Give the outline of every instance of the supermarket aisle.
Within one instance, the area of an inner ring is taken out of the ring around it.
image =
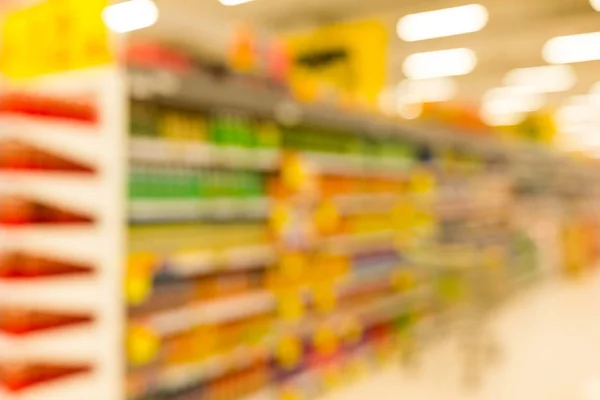
[[[600,400],[600,275],[578,282],[551,282],[540,284],[514,300],[501,311],[493,327],[503,347],[501,358],[489,371],[478,389],[464,389],[461,378],[462,360],[459,355],[455,340],[439,344],[423,356],[420,372],[413,374],[396,366],[382,372],[373,378],[332,396],[330,400],[395,399],[422,400]]]

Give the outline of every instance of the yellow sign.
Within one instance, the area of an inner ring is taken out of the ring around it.
[[[379,94],[385,83],[387,40],[388,33],[385,27],[378,21],[364,21],[331,25],[312,32],[291,36],[288,41],[293,60],[291,74],[293,87],[298,89],[299,95],[306,100],[314,99],[322,89],[338,91],[342,98],[350,98],[358,102],[372,105],[377,104]],[[306,93],[308,87],[315,93]]]
[[[161,342],[159,337],[149,328],[142,326],[130,326],[127,332],[127,353],[129,362],[136,366],[148,364],[154,360],[160,350]]]
[[[303,349],[300,340],[293,336],[286,336],[281,339],[277,348],[276,356],[279,362],[285,370],[292,370],[298,367],[301,361]]]
[[[150,253],[137,253],[128,255],[127,264],[127,273],[125,281],[125,286],[126,298],[129,305],[139,305],[149,298],[152,293],[153,285],[153,277],[154,271],[157,261],[156,257]]]
[[[109,35],[101,17],[102,12],[108,0],[47,0],[38,4],[17,10],[6,17],[3,22],[0,61],[0,69],[8,78],[28,78],[71,70],[86,68],[110,63],[113,59],[109,44]]]

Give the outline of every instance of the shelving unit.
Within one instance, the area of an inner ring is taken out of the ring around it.
[[[8,86],[9,91],[55,99],[54,107],[64,106],[71,99],[84,99],[99,117],[96,121],[82,122],[67,118],[55,118],[50,115],[36,116],[25,112],[4,110],[0,118],[3,127],[0,147],[5,149],[1,156],[8,164],[3,164],[0,174],[0,197],[5,207],[0,232],[1,269],[12,263],[7,275],[0,279],[2,326],[0,336],[0,376],[9,387],[18,388],[32,386],[13,393],[3,390],[0,395],[4,399],[81,399],[82,393],[93,399],[119,398],[122,393],[122,364],[119,358],[123,322],[121,289],[123,250],[123,185],[125,177],[124,148],[121,79],[117,70],[108,68],[80,73],[67,73]],[[70,172],[62,170],[33,168],[24,164],[41,158],[27,158],[24,148],[86,166],[87,172]],[[38,365],[77,368],[54,382],[59,373],[27,369]],[[53,265],[72,265],[72,271],[44,277],[44,268]],[[55,318],[85,314],[85,322],[60,322]],[[31,332],[29,324],[41,318],[46,318],[47,327]],[[19,141],[21,154],[11,154],[10,144]],[[11,323],[24,332],[16,334],[10,330],[11,316],[17,320]],[[65,213],[82,216],[86,219],[65,219]],[[29,311],[36,311],[39,315],[27,317]],[[11,160],[20,160],[23,164],[10,164]]]
[[[588,170],[549,151],[520,144],[511,145],[477,136],[458,135],[432,126],[405,127],[374,115],[294,102],[282,88],[236,76],[220,79],[199,73],[183,75],[148,70],[107,67],[85,73],[68,73],[9,89],[61,99],[85,99],[99,115],[94,123],[22,113],[0,114],[0,153],[0,201],[18,199],[16,210],[28,204],[26,217],[7,213],[0,222],[0,313],[25,313],[31,310],[69,315],[83,313],[94,322],[52,326],[32,333],[16,335],[0,323],[0,383],[10,367],[39,362],[83,366],[79,374],[0,394],[3,399],[49,400],[111,399],[154,400],[197,398],[237,400],[288,399],[323,393],[412,348],[424,329],[441,329],[437,319],[468,301],[480,301],[472,292],[472,273],[487,274],[486,262],[495,273],[491,293],[511,288],[536,270],[517,261],[520,249],[514,242],[520,227],[511,225],[511,204],[519,202],[521,193],[515,189],[525,176],[561,172],[561,178],[585,194],[597,179]],[[18,139],[19,146],[64,160],[60,169],[9,164],[1,147]],[[43,223],[28,220],[43,203]],[[448,150],[461,150],[459,159]],[[72,214],[88,219],[71,221]],[[20,255],[11,262],[5,255]]]

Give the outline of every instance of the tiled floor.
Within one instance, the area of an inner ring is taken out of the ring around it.
[[[501,343],[502,353],[497,362],[491,365],[479,387],[470,389],[463,384],[463,361],[456,340],[446,340],[436,345],[422,356],[421,367],[417,373],[395,366],[379,373],[371,378],[334,395],[329,400],[393,400],[397,399],[410,400],[600,400],[600,275],[579,281],[556,281],[539,284],[506,305],[493,323],[492,330]]]

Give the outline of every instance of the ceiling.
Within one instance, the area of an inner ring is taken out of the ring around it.
[[[343,20],[375,17],[382,21],[390,30],[389,73],[389,83],[395,83],[403,79],[401,62],[411,53],[461,47],[468,47],[477,53],[479,62],[474,72],[458,79],[460,86],[459,99],[477,102],[486,90],[501,84],[502,76],[513,68],[544,65],[540,51],[546,41],[555,36],[596,31],[600,31],[600,13],[594,11],[587,0],[476,0],[487,7],[490,17],[488,25],[480,32],[457,36],[411,43],[402,42],[395,34],[396,23],[400,17],[408,14],[467,4],[469,0],[259,0],[233,7],[223,6],[216,0],[155,0],[161,11],[159,24],[139,34],[154,36],[188,46],[210,57],[222,57],[232,28],[238,21],[247,21],[268,33],[280,33]],[[575,65],[579,80],[575,88],[568,93],[553,94],[550,98],[550,104],[557,104],[568,95],[586,93],[591,84],[600,80],[600,62],[590,62]]]

